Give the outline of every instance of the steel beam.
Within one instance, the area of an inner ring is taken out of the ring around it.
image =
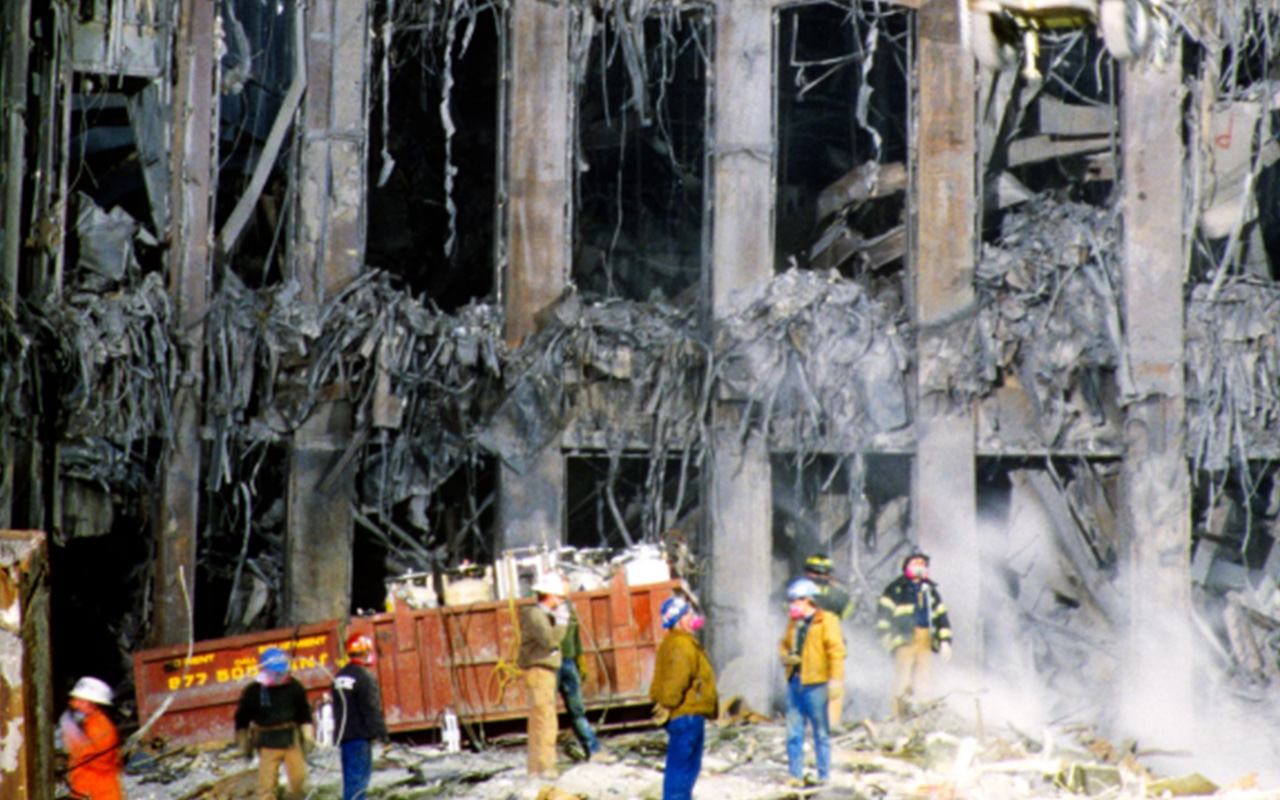
[[[1173,55],[1164,69],[1140,62],[1125,66],[1121,99],[1125,353],[1131,380],[1126,406],[1125,453],[1122,470],[1122,529],[1126,537],[1124,572],[1129,603],[1127,662],[1129,669],[1121,700],[1121,723],[1150,747],[1176,750],[1188,745],[1194,728],[1192,665],[1185,655],[1192,651],[1190,581],[1190,476],[1185,454],[1184,291],[1184,191],[1183,104],[1181,56]]]
[[[368,4],[323,0],[306,8],[306,40],[295,45],[306,49],[307,88],[302,105],[302,127],[296,177],[299,197],[293,235],[291,270],[308,300],[321,305],[332,299],[362,272],[365,252],[367,114],[365,100],[368,71]],[[294,433],[291,449],[287,493],[285,620],[296,625],[348,615],[350,603],[353,524],[354,473],[347,471],[331,474],[351,440],[353,416],[343,385],[325,387],[324,397],[305,424]]]
[[[519,2],[510,6],[509,103],[510,130],[507,187],[507,265],[503,282],[507,339],[514,347],[537,329],[537,313],[558,299],[566,287],[571,258],[569,230],[573,195],[570,168],[574,146],[574,95],[571,88],[568,8],[545,3]],[[499,549],[546,544],[554,548],[562,542],[564,526],[565,462],[558,437],[522,474],[503,463],[498,484]]]
[[[958,662],[977,665],[981,658],[978,612],[979,567],[976,519],[975,410],[920,379],[931,372],[929,361],[939,336],[945,335],[945,323],[971,308],[974,297],[973,281],[977,228],[975,61],[961,41],[957,4],[949,0],[930,0],[920,10],[917,23],[917,61],[918,83],[914,177],[915,221],[911,262],[914,270],[914,312],[918,333],[916,433],[917,447],[912,476],[912,517],[917,545],[934,557],[933,570],[951,613]]]
[[[181,369],[173,403],[174,434],[162,466],[156,571],[155,614],[152,635],[157,646],[184,642],[191,633],[187,598],[193,595],[200,514],[201,429],[204,385],[204,326],[210,285],[213,226],[212,202],[216,191],[216,173],[218,96],[215,79],[218,57],[216,53],[217,5],[203,0],[184,0],[178,9],[173,131],[171,216],[166,238],[170,241],[169,292],[174,306],[181,351]]]
[[[719,320],[742,309],[744,290],[767,283],[773,276],[774,232],[774,189],[773,9],[763,3],[720,3],[716,5],[714,82],[715,112],[712,171],[714,213],[709,283],[712,314]],[[745,444],[738,435],[738,408],[719,403],[713,410],[716,431],[705,483],[711,570],[708,643],[723,684],[740,687],[752,708],[769,708],[773,684],[772,652],[761,644],[761,635],[780,619],[769,601],[772,576],[772,484],[770,456],[764,442],[754,434]]]

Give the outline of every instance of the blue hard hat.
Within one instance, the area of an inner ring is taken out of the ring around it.
[[[792,582],[788,588],[787,593],[788,600],[802,599],[800,598],[810,599],[817,596],[821,593],[819,588],[815,582],[807,578],[801,578]]]
[[[272,646],[262,651],[259,656],[258,664],[260,669],[265,671],[282,673],[288,671],[289,667],[289,659],[285,652],[279,647]]]
[[[661,610],[661,614],[662,624],[664,629],[669,629],[674,626],[685,613],[689,611],[690,606],[686,599],[679,596],[672,596],[662,603]]]

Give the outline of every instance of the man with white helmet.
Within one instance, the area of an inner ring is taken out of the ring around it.
[[[846,650],[838,618],[829,612],[819,609],[813,601],[820,591],[818,586],[809,578],[799,578],[788,587],[790,622],[778,648],[787,681],[786,720],[788,766],[791,786],[812,785],[804,776],[803,745],[806,720],[813,731],[817,769],[817,783],[829,780],[831,755],[828,709],[828,682],[838,682],[843,685]]]
[[[258,795],[260,800],[275,800],[279,767],[284,765],[289,787],[289,798],[301,800],[307,775],[304,747],[308,751],[314,742],[314,727],[311,706],[302,683],[289,675],[290,660],[281,648],[273,646],[263,649],[259,656],[258,672],[253,681],[243,690],[235,715],[235,727],[238,740],[248,757],[257,748],[260,760],[258,774]]]
[[[541,574],[532,588],[537,597],[536,603],[520,607],[520,643],[518,666],[524,673],[530,707],[528,719],[528,749],[527,770],[530,775],[552,778],[559,776],[555,766],[555,750],[558,727],[556,704],[557,678],[562,661],[561,645],[568,630],[569,610],[562,600],[566,595],[565,581],[559,575],[550,572]]]
[[[113,704],[113,691],[107,684],[98,678],[86,676],[79,679],[70,693],[69,708],[62,716],[59,722],[61,737],[69,756],[68,779],[72,796],[78,800],[122,800],[120,742],[117,730],[103,709]]]

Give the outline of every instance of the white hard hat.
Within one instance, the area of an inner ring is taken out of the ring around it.
[[[565,581],[561,576],[553,572],[547,572],[541,574],[531,588],[535,593],[553,595],[559,597],[564,597],[566,593]]]
[[[97,678],[87,676],[79,679],[70,693],[71,697],[83,699],[99,705],[111,706],[113,701],[113,692],[109,685]]]

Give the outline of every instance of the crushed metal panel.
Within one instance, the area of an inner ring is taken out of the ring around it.
[[[168,121],[172,110],[168,86],[162,81],[151,81],[141,90],[127,97],[127,105],[143,175],[151,205],[154,230],[163,231],[168,229],[169,203],[172,188],[169,156],[172,140],[172,128]]]
[[[49,602],[48,569],[45,534],[39,531],[0,531],[0,796],[8,800],[49,800],[53,795],[53,743],[51,671],[49,643]]]

